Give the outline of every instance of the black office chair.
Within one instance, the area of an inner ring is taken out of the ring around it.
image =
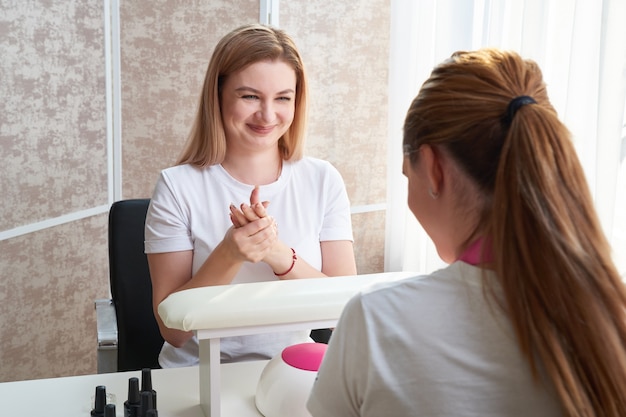
[[[108,233],[111,300],[100,300],[96,300],[96,310],[101,309],[99,313],[98,346],[98,372],[139,370],[145,368],[159,369],[158,356],[164,341],[160,333],[152,308],[152,288],[147,259],[144,250],[144,228],[149,199],[130,199],[115,202],[110,208]],[[114,307],[115,323],[117,330],[117,341],[112,340],[114,331],[102,329],[101,317],[112,316],[111,307]],[[110,363],[115,360],[111,352],[117,350],[116,369]],[[109,301],[109,311],[104,309]]]

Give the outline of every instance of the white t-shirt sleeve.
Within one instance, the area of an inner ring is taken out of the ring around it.
[[[173,186],[166,173],[162,172],[159,177],[148,209],[145,230],[145,253],[157,253],[181,251],[194,249],[191,235],[188,210],[185,209],[180,205]]]

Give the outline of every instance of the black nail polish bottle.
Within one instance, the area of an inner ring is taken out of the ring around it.
[[[150,392],[152,397],[152,403],[153,407],[151,408],[157,409],[157,396],[156,391],[152,388],[151,372],[151,368],[143,368],[142,371],[142,375],[141,392]]]
[[[105,386],[96,386],[95,392],[95,396],[94,407],[91,411],[91,417],[104,417],[105,408],[106,404],[106,390]]]
[[[139,381],[137,377],[129,378],[128,393],[128,399],[124,403],[124,417],[139,417],[139,415],[141,404],[141,400],[139,388]]]

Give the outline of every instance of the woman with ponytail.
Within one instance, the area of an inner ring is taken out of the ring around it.
[[[449,266],[432,274],[376,287],[354,297],[347,305],[333,335],[307,406],[314,416],[542,416],[611,417],[626,416],[626,290],[611,259],[611,251],[595,213],[592,198],[567,128],[561,123],[549,101],[539,66],[515,53],[491,48],[470,52],[459,52],[435,68],[410,106],[404,124],[404,173],[408,179],[408,206],[433,241],[440,256]]]

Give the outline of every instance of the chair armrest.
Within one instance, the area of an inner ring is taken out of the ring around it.
[[[117,366],[118,332],[116,317],[115,307],[111,299],[97,299],[95,302],[97,333],[97,351],[98,373],[117,372]]]
[[[111,299],[97,299],[95,302],[97,329],[97,333],[98,347],[117,347],[118,335],[115,307]]]

